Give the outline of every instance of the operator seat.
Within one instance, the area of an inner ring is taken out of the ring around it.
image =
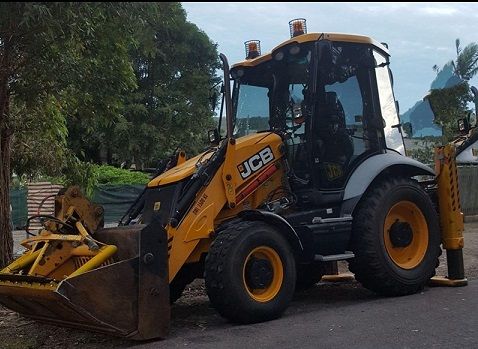
[[[318,142],[319,166],[321,187],[326,187],[335,188],[342,185],[345,178],[348,166],[354,152],[353,142],[347,130],[345,113],[342,105],[335,92],[325,92],[325,103],[319,110]]]

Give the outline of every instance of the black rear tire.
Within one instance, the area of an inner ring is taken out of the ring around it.
[[[253,323],[265,321],[280,317],[290,303],[294,293],[296,278],[295,259],[290,246],[286,240],[273,226],[261,221],[241,221],[219,231],[208,252],[205,265],[205,281],[207,293],[213,307],[224,317],[233,322],[240,323]]]
[[[435,275],[435,269],[438,264],[438,257],[441,251],[440,246],[440,237],[439,218],[427,193],[413,180],[406,178],[384,178],[373,185],[361,200],[354,214],[351,248],[356,257],[349,261],[349,268],[354,273],[357,280],[365,287],[379,294],[390,296],[398,296],[410,294],[420,291],[431,277]]]

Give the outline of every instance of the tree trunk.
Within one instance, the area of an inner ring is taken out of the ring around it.
[[[11,142],[12,132],[9,128],[7,122],[9,114],[9,96],[7,83],[6,79],[0,79],[0,270],[12,260],[13,254],[13,242],[10,209],[10,198],[9,194],[10,186],[10,170]]]

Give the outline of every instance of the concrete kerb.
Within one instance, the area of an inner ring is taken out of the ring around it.
[[[464,216],[464,221],[465,223],[474,222],[478,222],[478,215],[466,215],[468,216]]]

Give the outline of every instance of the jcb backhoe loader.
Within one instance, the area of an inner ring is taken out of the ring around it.
[[[210,302],[222,316],[234,322],[251,323],[277,318],[287,309],[296,288],[307,288],[319,281],[329,263],[348,259],[350,269],[363,286],[380,294],[398,296],[420,291],[434,275],[442,245],[448,252],[449,276],[442,281],[455,285],[464,284],[462,249],[463,220],[461,215],[453,150],[447,147],[438,151],[436,171],[404,155],[404,147],[389,67],[389,54],[386,46],[364,36],[324,33],[307,33],[304,19],[290,22],[291,38],[262,56],[258,41],[246,42],[247,59],[229,68],[226,57],[221,55],[224,71],[223,103],[226,113],[226,135],[221,136],[221,127],[210,134],[212,145],[207,151],[188,160],[181,151],[165,171],[152,180],[121,222],[119,227],[101,229],[102,209],[84,199],[75,187],[57,196],[55,216],[42,217],[45,228],[23,242],[28,251],[0,272],[0,303],[22,314],[36,319],[138,339],[164,337],[168,332],[170,307],[193,278],[204,277]]]

